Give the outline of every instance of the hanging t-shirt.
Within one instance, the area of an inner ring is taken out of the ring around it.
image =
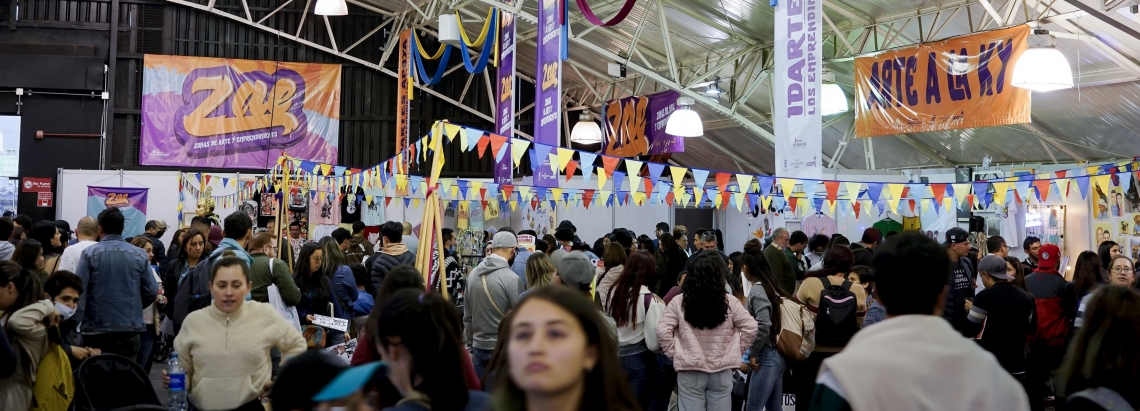
[[[1002,217],[1001,226],[1001,234],[1007,245],[1013,246],[1016,245],[1021,244],[1021,234],[1017,222],[1017,216],[1019,212],[1019,207],[1015,201],[1010,203],[1004,215],[1000,214],[998,215]]]
[[[385,190],[377,188],[375,189],[369,189],[364,191],[366,198],[372,195],[371,202],[365,201],[361,203],[362,213],[361,219],[365,225],[370,227],[382,225],[385,221],[385,199],[383,196]]]
[[[325,237],[331,236],[331,233],[336,230],[340,226],[336,225],[319,224],[311,226],[310,231],[310,238],[314,241],[318,241]]]
[[[873,228],[879,229],[884,236],[892,231],[901,233],[903,230],[903,225],[897,221],[890,219],[883,219],[873,224]]]
[[[824,235],[830,238],[831,235],[836,233],[837,225],[835,220],[828,216],[820,214],[814,214],[803,218],[801,229],[809,238],[814,235]]]
[[[324,184],[318,186],[318,193],[316,197],[311,199],[311,204],[309,208],[309,214],[310,224],[318,225],[319,224],[330,224],[334,225],[340,223],[340,207],[336,206],[337,196],[335,193],[330,194],[325,191],[328,187]],[[311,238],[321,238],[311,236]]]
[[[903,231],[917,231],[922,228],[921,221],[919,217],[903,217],[902,228],[903,226]]]
[[[363,206],[361,198],[364,194],[363,188],[356,186],[350,186],[346,185],[341,188],[340,192],[343,197],[340,200],[340,223],[345,224],[351,224],[361,220],[362,215],[361,210]]]

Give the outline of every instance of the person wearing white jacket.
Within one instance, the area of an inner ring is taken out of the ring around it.
[[[0,328],[5,334],[2,338],[10,338],[16,359],[15,373],[7,378],[0,379],[0,410],[30,410],[32,405],[34,383],[40,360],[48,348],[47,329],[59,323],[60,317],[51,300],[40,299],[43,294],[39,281],[35,278],[35,274],[10,261],[0,261]]]
[[[665,311],[665,304],[660,298],[653,294],[645,284],[651,282],[656,276],[656,263],[654,258],[648,251],[635,251],[626,261],[620,274],[610,274],[617,277],[609,292],[604,311],[616,321],[620,356],[623,367],[628,376],[632,390],[642,409],[649,409],[657,376],[657,353],[660,349],[657,334],[657,325]]]

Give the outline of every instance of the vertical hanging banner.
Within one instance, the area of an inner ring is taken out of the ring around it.
[[[87,216],[96,217],[104,210],[110,208],[119,208],[125,218],[123,237],[131,237],[143,234],[145,230],[147,207],[147,199],[149,188],[104,187],[88,186]]]
[[[1012,67],[1026,50],[1030,26],[1022,25],[1006,29],[989,31],[890,51],[872,56],[855,58],[855,136],[861,137],[1030,123],[1031,90],[1012,86]]]
[[[823,37],[821,32],[822,0],[780,0],[775,8],[775,85],[774,128],[777,141],[775,145],[776,174],[785,177],[817,179],[821,177],[822,144],[821,83]]]
[[[397,119],[395,153],[399,153],[409,146],[409,136],[410,98],[412,80],[411,75],[411,58],[410,53],[414,52],[411,48],[411,29],[402,31],[399,35],[398,85],[396,121]],[[409,156],[404,156],[402,161],[396,164],[396,173],[407,174],[410,160]]]
[[[634,96],[608,101],[603,106],[603,118],[605,130],[603,138],[602,153],[611,156],[627,157],[680,152],[684,152],[684,139],[664,133],[669,116],[676,110],[676,102],[680,95],[679,91],[671,90],[644,96]]]
[[[283,155],[318,162],[336,164],[338,155],[341,75],[341,65],[297,63],[157,55],[145,55],[143,69],[142,118],[140,154],[140,164],[161,166],[268,169]]]
[[[556,0],[540,0],[537,19],[538,20],[537,79],[534,137],[536,143],[559,147],[561,139],[561,72],[562,68],[561,55],[562,34],[560,16],[560,2]],[[557,174],[551,169],[548,158],[540,158],[541,163],[534,172],[533,185],[540,187],[558,187]]]
[[[496,114],[496,133],[502,136],[514,137],[515,97],[515,55],[516,46],[515,37],[516,33],[515,16],[511,13],[500,11],[500,39],[498,43],[500,60],[498,68],[497,82],[498,94]],[[513,175],[513,161],[511,156],[505,155],[496,163],[494,178],[496,184],[511,184]],[[513,0],[509,0],[505,3],[509,6],[513,6]],[[510,139],[508,139],[507,146],[508,154],[510,149]]]

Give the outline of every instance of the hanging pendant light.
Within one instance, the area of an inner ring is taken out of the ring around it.
[[[841,87],[835,82],[833,73],[828,70],[824,70],[822,74],[822,87],[821,114],[825,116],[844,113],[849,110],[848,101]]]
[[[590,111],[583,111],[580,115],[579,120],[572,129],[570,139],[572,143],[583,144],[597,144],[602,142],[602,134],[599,125],[594,121]]]
[[[440,43],[458,46],[462,40],[461,40],[460,36],[457,16],[453,13],[447,13],[439,15],[438,19],[438,39]]]
[[[681,96],[677,102],[679,108],[670,115],[667,121],[666,128],[666,133],[671,135],[683,137],[699,137],[703,136],[703,124],[698,114],[691,107],[696,103],[691,97]]]
[[[1055,37],[1046,30],[1035,30],[1033,34],[1028,37],[1028,48],[1021,56],[1017,62],[1013,72],[1011,85],[1036,91],[1050,91],[1069,88],[1074,86],[1071,66],[1067,59],[1060,51],[1055,48]]]
[[[314,10],[314,14],[328,16],[343,16],[348,14],[347,4],[345,0],[317,0],[317,2]]]

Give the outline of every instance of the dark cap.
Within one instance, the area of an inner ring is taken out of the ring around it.
[[[876,228],[868,228],[864,230],[862,235],[861,242],[865,244],[876,244],[880,242],[882,238],[882,234],[880,230]]]
[[[1007,263],[1003,258],[991,254],[983,258],[978,264],[978,271],[987,273],[994,278],[1011,281],[1015,279],[1007,271]]]
[[[593,281],[597,273],[596,267],[583,252],[570,252],[560,259],[556,267],[557,273],[563,283],[577,289],[583,289],[589,286]]]
[[[569,228],[572,231],[576,232],[576,227],[568,220],[564,220],[559,223],[557,229]]]
[[[946,240],[944,244],[948,246],[968,241],[968,237],[969,235],[967,231],[958,227],[954,227],[946,231]]]

